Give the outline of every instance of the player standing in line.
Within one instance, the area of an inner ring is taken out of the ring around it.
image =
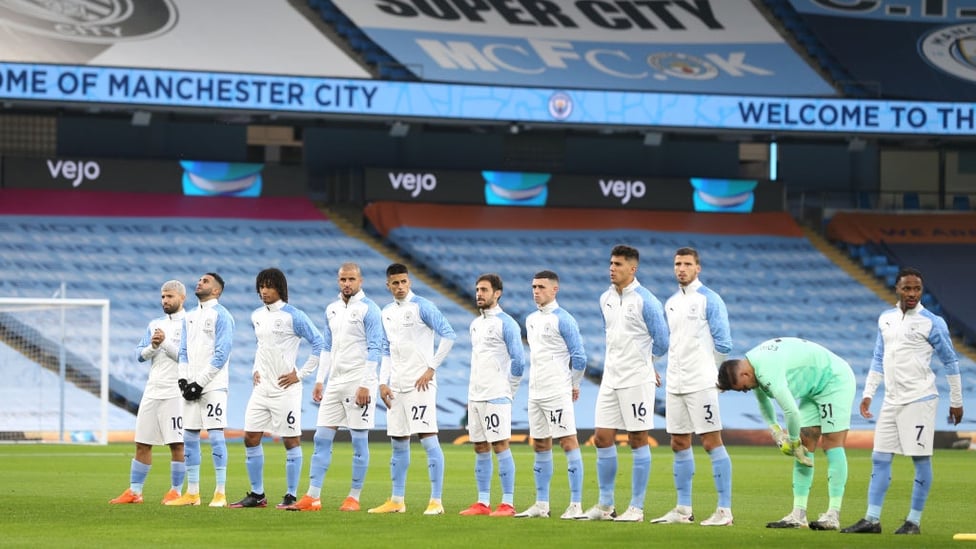
[[[716,381],[717,366],[723,362],[732,348],[727,308],[721,297],[700,281],[701,264],[699,254],[694,248],[684,247],[675,251],[674,270],[680,289],[666,301],[665,307],[670,333],[666,382],[666,423],[674,454],[673,475],[678,500],[676,507],[651,523],[693,523],[692,502],[692,479],[696,470],[692,447],[692,433],[698,434],[711,461],[713,478],[718,496],[717,510],[700,524],[704,526],[729,526],[734,523],[731,508],[731,461],[721,438],[722,427]]]
[[[667,352],[669,341],[668,329],[660,301],[635,278],[639,263],[639,250],[625,245],[618,245],[611,250],[609,270],[611,285],[599,298],[606,332],[606,348],[603,374],[597,399],[595,414],[599,501],[580,518],[586,520],[615,520],[621,522],[641,522],[651,466],[651,456],[648,444],[648,431],[653,428],[654,392],[660,381],[652,363]],[[616,517],[614,502],[615,482],[618,465],[615,435],[619,429],[626,430],[633,457],[631,497],[627,511]]]
[[[536,503],[515,517],[550,517],[549,494],[553,468],[552,450],[554,438],[558,441],[566,456],[570,495],[570,504],[560,518],[575,519],[584,512],[581,505],[584,470],[576,429],[574,403],[579,397],[580,386],[586,364],[586,356],[577,320],[557,304],[556,298],[559,288],[559,277],[554,271],[546,270],[536,273],[532,281],[533,298],[538,309],[528,315],[525,321],[530,354],[529,393],[528,408],[530,435],[534,442],[535,458],[534,465],[536,493]]]
[[[360,267],[355,263],[348,262],[341,265],[338,271],[339,297],[325,309],[324,346],[312,398],[320,404],[314,438],[314,450],[310,467],[310,485],[306,495],[287,509],[302,511],[321,511],[320,497],[325,475],[331,464],[334,440],[339,426],[350,430],[353,450],[352,476],[350,492],[339,507],[339,511],[360,511],[360,496],[369,462],[368,434],[375,422],[375,395],[377,388],[377,367],[387,345],[383,328],[380,308],[362,291],[362,276]],[[328,376],[328,388],[324,383]]]
[[[458,514],[466,516],[485,515],[505,517],[514,515],[515,464],[509,445],[511,434],[512,404],[524,371],[524,354],[520,328],[513,318],[502,310],[498,302],[503,292],[503,282],[497,274],[483,274],[477,280],[475,290],[480,315],[471,322],[470,331],[472,348],[471,367],[468,396],[468,432],[476,453],[475,474],[478,491],[478,501]],[[502,501],[493,512],[490,507],[490,490],[493,471],[492,448],[498,460],[499,477],[503,493]]]
[[[228,506],[232,508],[267,507],[264,486],[264,457],[262,438],[267,431],[280,437],[286,450],[285,470],[287,490],[277,509],[284,509],[295,503],[303,459],[301,444],[303,379],[316,370],[324,344],[323,336],[304,312],[288,303],[288,289],[286,275],[276,267],[260,271],[255,280],[255,289],[263,304],[250,315],[257,342],[257,346],[252,375],[254,387],[246,409],[244,442],[246,453],[246,463],[251,489],[244,498]],[[298,350],[303,338],[313,346],[310,355],[300,370],[296,369]]]
[[[768,528],[809,528],[817,530],[837,530],[848,473],[845,447],[856,385],[854,374],[847,362],[821,345],[796,337],[783,337],[765,341],[747,352],[744,359],[727,360],[720,365],[717,385],[720,390],[733,390],[745,392],[758,388],[755,394],[761,412],[771,429],[773,437],[784,454],[794,457],[793,480],[794,509],[781,520],[767,524]],[[820,515],[817,521],[807,522],[806,509],[814,474],[814,452],[819,442],[828,460],[828,510]],[[785,433],[778,424],[772,400],[779,404],[787,424]]]
[[[170,280],[161,286],[161,303],[164,316],[155,319],[150,322],[142,339],[136,349],[136,357],[139,362],[151,361],[147,383],[138,409],[135,434],[136,454],[130,465],[130,487],[115,499],[110,500],[111,504],[143,503],[143,486],[152,465],[152,446],[167,444],[171,451],[171,488],[162,499],[162,503],[179,498],[186,472],[184,460],[183,427],[183,400],[178,382],[179,378],[178,356],[185,312],[183,306],[186,295],[185,287],[180,281]]]
[[[393,449],[391,460],[392,496],[381,506],[369,509],[368,513],[399,513],[407,511],[404,500],[408,467],[410,463],[410,444],[412,435],[417,434],[426,454],[431,487],[430,501],[424,515],[437,515],[445,513],[441,501],[443,488],[444,458],[437,434],[437,385],[435,373],[449,353],[456,338],[455,331],[441,312],[432,302],[413,293],[407,267],[397,262],[387,268],[387,287],[395,299],[382,310],[383,322],[389,345],[390,357],[382,360],[379,391],[387,410],[387,428]],[[435,352],[434,347],[435,333],[440,338]]]
[[[843,529],[841,533],[881,533],[880,517],[885,496],[890,485],[892,461],[895,454],[912,456],[915,473],[909,515],[894,534],[920,534],[920,520],[933,481],[932,462],[936,414],[939,397],[931,364],[933,351],[943,364],[949,389],[949,422],[957,426],[963,418],[962,388],[958,360],[945,321],[921,305],[923,281],[921,272],[913,268],[904,268],[897,274],[895,288],[898,301],[895,307],[883,312],[878,318],[878,333],[872,362],[860,404],[860,414],[871,420],[870,404],[882,380],[885,386],[884,398],[875,430],[871,478],[868,491],[868,505],[866,515],[855,524]]]
[[[233,317],[217,300],[224,290],[224,281],[217,273],[211,272],[201,276],[194,292],[200,303],[198,307],[186,312],[179,355],[180,377],[184,400],[184,431],[185,453],[188,484],[186,493],[179,498],[168,501],[166,506],[200,505],[199,487],[201,458],[200,443],[200,430],[206,428],[210,443],[216,479],[215,493],[209,507],[227,507],[225,489],[227,469],[227,448],[224,433],[228,394],[229,362],[235,325]]]

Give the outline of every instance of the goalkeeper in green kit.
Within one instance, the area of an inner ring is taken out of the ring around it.
[[[763,342],[746,353],[744,359],[726,360],[719,368],[717,385],[721,391],[732,390],[746,392],[754,389],[762,415],[771,428],[773,437],[784,454],[794,457],[793,480],[794,503],[792,512],[778,521],[767,523],[768,528],[809,528],[817,530],[838,530],[839,516],[848,474],[845,446],[856,389],[855,377],[847,362],[821,345],[795,337],[782,337]],[[828,460],[828,509],[815,521],[807,523],[806,508],[814,473],[814,452],[819,442]],[[772,401],[776,401],[782,410],[787,426],[785,431],[779,426]]]

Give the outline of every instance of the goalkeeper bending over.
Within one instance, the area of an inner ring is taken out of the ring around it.
[[[809,528],[817,530],[838,530],[839,516],[848,474],[845,446],[856,389],[855,377],[848,363],[824,347],[799,338],[783,337],[766,341],[747,352],[745,359],[726,360],[719,368],[718,389],[746,392],[758,387],[755,393],[762,415],[770,426],[773,437],[784,454],[794,457],[793,480],[794,503],[792,512],[778,521],[767,523],[768,528]],[[814,474],[814,452],[820,442],[828,461],[828,510],[820,515],[817,521],[807,522],[806,509]],[[776,400],[783,412],[787,425],[786,432],[779,426],[771,400]]]

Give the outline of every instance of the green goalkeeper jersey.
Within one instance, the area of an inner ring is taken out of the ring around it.
[[[765,341],[744,354],[753,367],[758,385],[755,392],[762,415],[770,426],[778,423],[771,400],[775,399],[782,409],[786,420],[790,438],[799,439],[800,417],[797,400],[809,399],[833,389],[833,384],[848,383],[849,377],[843,373],[851,368],[843,359],[819,344],[795,337],[783,337]]]

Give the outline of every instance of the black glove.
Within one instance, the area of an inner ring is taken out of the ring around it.
[[[182,378],[178,380],[178,385],[181,393],[183,393],[188,385],[188,381],[186,379]]]
[[[200,399],[202,395],[203,389],[198,383],[192,382],[187,385],[183,391],[183,396],[185,400],[190,401],[194,401]]]

